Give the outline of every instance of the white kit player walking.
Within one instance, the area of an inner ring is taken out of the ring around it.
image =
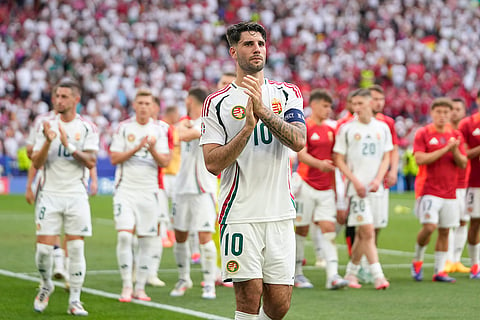
[[[230,55],[236,60],[237,76],[233,83],[209,96],[205,102],[202,115],[203,121],[202,143],[207,168],[212,174],[221,175],[219,215],[223,280],[233,280],[236,299],[235,319],[282,319],[289,310],[294,279],[295,259],[295,236],[293,223],[296,215],[290,181],[291,175],[288,147],[297,152],[304,148],[306,132],[303,110],[303,100],[300,90],[295,85],[277,82],[264,78],[263,70],[266,57],[266,31],[260,24],[249,22],[244,22],[228,27],[227,36],[230,47]]]
[[[113,199],[114,217],[117,233],[117,259],[123,284],[120,302],[130,302],[132,298],[147,301],[152,300],[145,294],[145,285],[151,269],[155,269],[155,261],[154,256],[158,254],[158,246],[156,246],[158,229],[158,213],[161,206],[160,201],[157,175],[159,166],[163,167],[169,164],[170,156],[166,132],[151,118],[153,105],[153,95],[148,89],[139,89],[136,94],[133,104],[136,114],[135,116],[121,123],[113,137],[110,149],[112,164],[117,166],[115,176],[116,187]],[[132,251],[134,231],[138,237],[138,264],[136,268],[136,281],[134,291],[133,286],[132,273],[134,260]]]
[[[35,211],[37,234],[36,256],[35,261],[41,277],[41,287],[34,303],[34,311],[43,312],[48,305],[49,297],[55,289],[51,280],[52,268],[52,258],[54,246],[63,225],[70,261],[68,271],[70,282],[70,291],[68,313],[82,316],[89,315],[80,302],[80,296],[86,272],[86,264],[84,252],[84,237],[92,234],[91,220],[86,181],[85,168],[93,168],[96,163],[96,153],[99,147],[99,137],[95,126],[81,118],[76,112],[76,106],[80,99],[80,87],[72,81],[64,81],[57,86],[56,93],[56,109],[58,113],[54,120],[44,121],[43,130],[36,138],[32,156],[33,165],[38,169],[43,167],[43,180],[36,203]]]
[[[173,207],[173,224],[175,231],[176,242],[174,249],[179,275],[179,279],[170,295],[175,296],[183,296],[186,290],[192,287],[192,282],[190,276],[190,247],[188,242],[189,232],[198,232],[200,259],[204,280],[204,286],[201,298],[208,299],[216,299],[215,285],[217,254],[216,246],[212,239],[212,235],[215,231],[216,205],[217,178],[206,170],[202,150],[199,145],[199,141],[201,133],[201,115],[203,103],[208,94],[203,88],[193,88],[189,90],[186,102],[188,116],[179,122],[178,129],[179,137],[181,141],[181,164],[176,179],[174,202]]]
[[[374,216],[373,211],[382,210],[383,196],[383,180],[388,169],[390,151],[393,149],[392,138],[388,126],[384,123],[377,120],[373,117],[372,106],[373,102],[370,92],[364,89],[359,89],[352,94],[352,105],[357,117],[340,127],[333,150],[335,154],[334,159],[337,166],[349,181],[347,185],[347,195],[349,199],[349,212],[347,225],[357,227],[356,238],[353,245],[351,261],[347,265],[345,280],[350,281],[349,286],[355,288],[362,287],[358,282],[357,275],[360,268],[360,260],[362,255],[366,256],[374,279],[376,289],[385,289],[389,287],[389,282],[385,279],[382,268],[379,262],[377,250],[375,243]]]

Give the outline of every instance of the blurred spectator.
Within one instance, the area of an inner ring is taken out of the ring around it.
[[[328,1],[281,0],[248,1],[244,0],[170,1],[151,0],[139,2],[123,0],[113,1],[60,0],[44,1],[0,1],[0,138],[8,152],[22,146],[23,136],[35,115],[48,111],[51,86],[64,77],[77,78],[84,88],[79,112],[99,126],[102,148],[98,156],[105,156],[112,132],[131,112],[130,103],[137,88],[143,86],[152,87],[164,106],[177,105],[181,114],[185,114],[186,88],[201,85],[214,91],[216,82],[223,72],[234,70],[224,35],[227,26],[240,20],[257,20],[270,30],[269,57],[265,70],[266,76],[296,83],[307,97],[311,88],[320,87],[334,93],[335,112],[339,114],[344,108],[346,93],[360,85],[374,82],[382,85],[386,94],[386,114],[394,117],[401,116],[416,123],[426,123],[429,103],[437,96],[456,96],[465,99],[469,111],[477,109],[473,98],[480,87],[480,22],[478,6],[475,1],[461,0],[396,0],[374,1],[346,0]],[[407,127],[405,137],[411,136]]]

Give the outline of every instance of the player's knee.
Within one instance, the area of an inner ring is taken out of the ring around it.
[[[75,240],[72,240],[67,242],[67,249],[69,257],[69,258],[73,260],[79,257],[82,257],[84,253],[84,241],[82,240],[77,240],[79,239]]]
[[[262,307],[264,313],[271,319],[283,319],[287,313],[290,307],[290,302],[291,301],[288,300],[284,301],[276,301],[272,303],[274,304],[264,304]]]
[[[334,242],[336,237],[336,236],[335,232],[325,232],[327,233],[323,233],[324,239],[327,241]]]
[[[123,247],[124,246],[128,247],[132,245],[133,238],[133,234],[129,232],[123,231],[119,231],[117,237],[118,245]]]

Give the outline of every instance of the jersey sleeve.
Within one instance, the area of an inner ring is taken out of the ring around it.
[[[333,152],[340,154],[345,155],[347,150],[347,134],[346,125],[344,125],[340,127],[335,139],[335,143],[334,145]]]
[[[392,151],[395,144],[393,140],[393,137],[391,132],[391,128],[387,126],[386,130],[385,131],[386,138],[385,143],[385,147],[384,151],[387,152]]]
[[[424,137],[425,133],[425,132],[424,128],[422,128],[418,130],[415,135],[413,147],[413,152],[415,155],[415,152],[426,152],[426,146]]]
[[[468,136],[469,138],[468,129],[468,122],[469,118],[464,118],[466,119],[462,119],[459,124],[458,131],[462,134],[463,138],[463,140],[468,146]]]
[[[43,130],[34,130],[34,137],[33,141],[34,141],[33,151],[39,151],[42,147],[46,140],[46,138],[43,133]]]
[[[121,152],[125,150],[125,136],[124,138],[125,127],[121,124],[115,133],[114,133],[112,137],[112,141],[110,147],[110,152]]]
[[[389,130],[391,134],[391,138],[393,146],[398,145],[398,138],[395,127],[395,122],[392,118],[388,118],[390,119],[388,123]]]
[[[284,114],[284,120],[289,123],[294,122],[300,122],[305,123],[305,120],[303,110],[303,98],[301,93],[298,87],[292,84],[286,83],[284,85],[287,90],[288,94],[288,98],[286,102],[286,106]]]
[[[155,145],[155,149],[158,153],[163,154],[167,154],[170,152],[168,135],[168,131],[164,130],[159,125],[158,128],[157,139]]]
[[[200,141],[200,145],[209,144],[217,144],[222,145],[226,144],[226,134],[224,129],[220,123],[217,116],[216,111],[210,99],[206,99],[206,104],[208,100],[208,105],[204,105],[202,113],[201,134]]]
[[[461,132],[457,130],[456,133],[456,138],[460,140],[459,149],[459,150],[462,155],[466,155],[465,140]]]
[[[97,129],[95,125],[91,124],[89,124],[87,133],[85,141],[83,148],[83,150],[96,151],[100,150],[99,149],[99,134]]]

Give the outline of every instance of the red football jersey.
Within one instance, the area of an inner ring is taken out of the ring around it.
[[[395,120],[392,118],[381,113],[377,113],[375,116],[376,119],[383,122],[387,124],[390,130],[392,138],[392,144],[395,145],[393,146],[398,145],[398,137],[396,133],[395,126]]]
[[[446,199],[455,199],[457,182],[458,168],[454,161],[452,152],[448,152],[436,161],[425,166],[425,180],[422,190],[416,190],[417,196],[431,195]],[[435,128],[433,124],[431,124],[419,129],[415,135],[414,146],[414,152],[423,152],[430,153],[442,148],[447,144],[449,139],[453,137],[461,140],[459,147],[461,153],[465,155],[465,150],[462,136],[460,132],[454,129],[449,125],[446,127],[444,132],[438,132]]]
[[[469,149],[475,148],[480,145],[480,112],[473,115],[462,120],[459,125],[459,130],[462,134],[465,141]],[[470,172],[468,176],[468,187],[480,188],[480,158],[477,157],[470,159]]]
[[[327,159],[332,161],[332,152],[335,142],[335,130],[327,124],[318,125],[312,120],[309,117],[306,121],[307,133],[307,137],[306,146],[308,154],[309,154],[318,159],[323,160]],[[316,168],[310,167],[304,163],[300,162],[297,171],[304,181],[317,190],[325,190],[332,189],[334,185],[334,172],[324,172]]]

